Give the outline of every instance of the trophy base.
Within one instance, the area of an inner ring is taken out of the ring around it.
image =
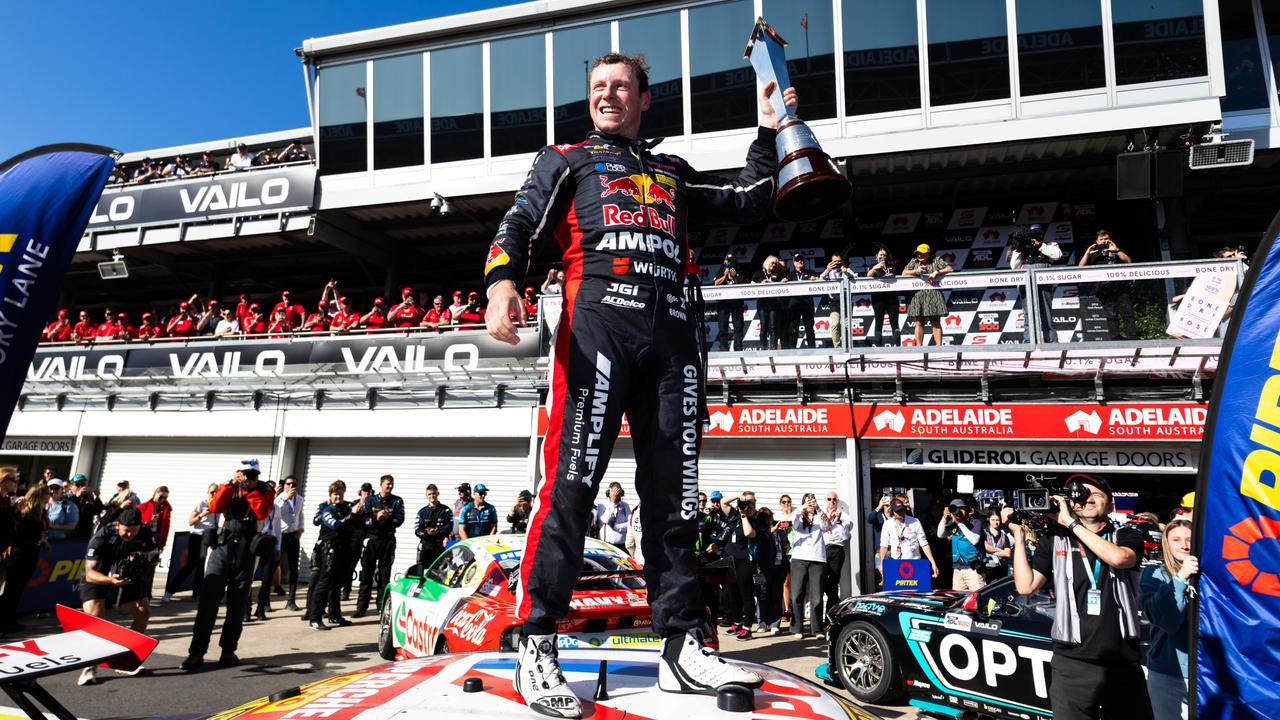
[[[774,206],[775,215],[781,220],[793,222],[813,220],[835,212],[848,200],[852,193],[852,185],[825,153],[815,148],[805,148],[791,153],[781,161],[778,173],[779,188]]]

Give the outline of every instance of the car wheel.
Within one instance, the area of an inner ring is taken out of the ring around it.
[[[378,648],[379,654],[384,660],[392,661],[396,660],[396,649],[394,643],[393,627],[392,598],[388,597],[384,602],[380,620],[380,625],[378,639]]]
[[[855,621],[842,628],[836,639],[836,655],[839,665],[839,678],[844,687],[860,701],[874,703],[892,702],[900,697],[902,691],[898,668],[891,653],[889,642],[881,630],[873,625],[863,621]]]

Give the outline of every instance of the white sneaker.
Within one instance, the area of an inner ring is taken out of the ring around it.
[[[582,706],[563,676],[558,659],[557,639],[555,634],[522,636],[515,671],[514,689],[534,712],[552,717],[576,719],[582,717]]]
[[[96,674],[97,666],[91,666],[83,669],[76,683],[81,686],[96,684],[99,682]]]
[[[658,684],[660,689],[667,692],[697,692],[732,684],[752,688],[760,687],[764,680],[756,673],[724,660],[713,649],[706,647],[701,630],[689,630],[682,635],[664,639],[659,666]]]
[[[138,667],[132,670],[127,670],[117,669],[113,670],[118,674],[132,677],[140,675],[145,669],[143,665],[139,665]]]

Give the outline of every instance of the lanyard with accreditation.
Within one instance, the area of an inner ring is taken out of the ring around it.
[[[1081,553],[1081,559],[1090,583],[1090,588],[1086,594],[1086,614],[1093,616],[1101,615],[1102,593],[1097,587],[1097,580],[1101,576],[1102,564],[1099,558],[1095,557],[1092,569],[1088,562],[1085,545],[1081,541],[1077,540]],[[1109,541],[1110,532],[1100,536]]]

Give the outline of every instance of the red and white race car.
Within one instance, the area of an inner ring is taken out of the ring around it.
[[[397,579],[386,587],[377,646],[383,658],[390,660],[476,650],[511,650],[517,646],[520,621],[516,615],[515,584],[524,549],[525,535],[507,534],[468,539],[450,546],[427,570]],[[642,569],[623,549],[589,537],[584,548],[584,568],[572,594],[570,615],[558,624],[560,648],[657,648],[660,640],[653,632]]]

